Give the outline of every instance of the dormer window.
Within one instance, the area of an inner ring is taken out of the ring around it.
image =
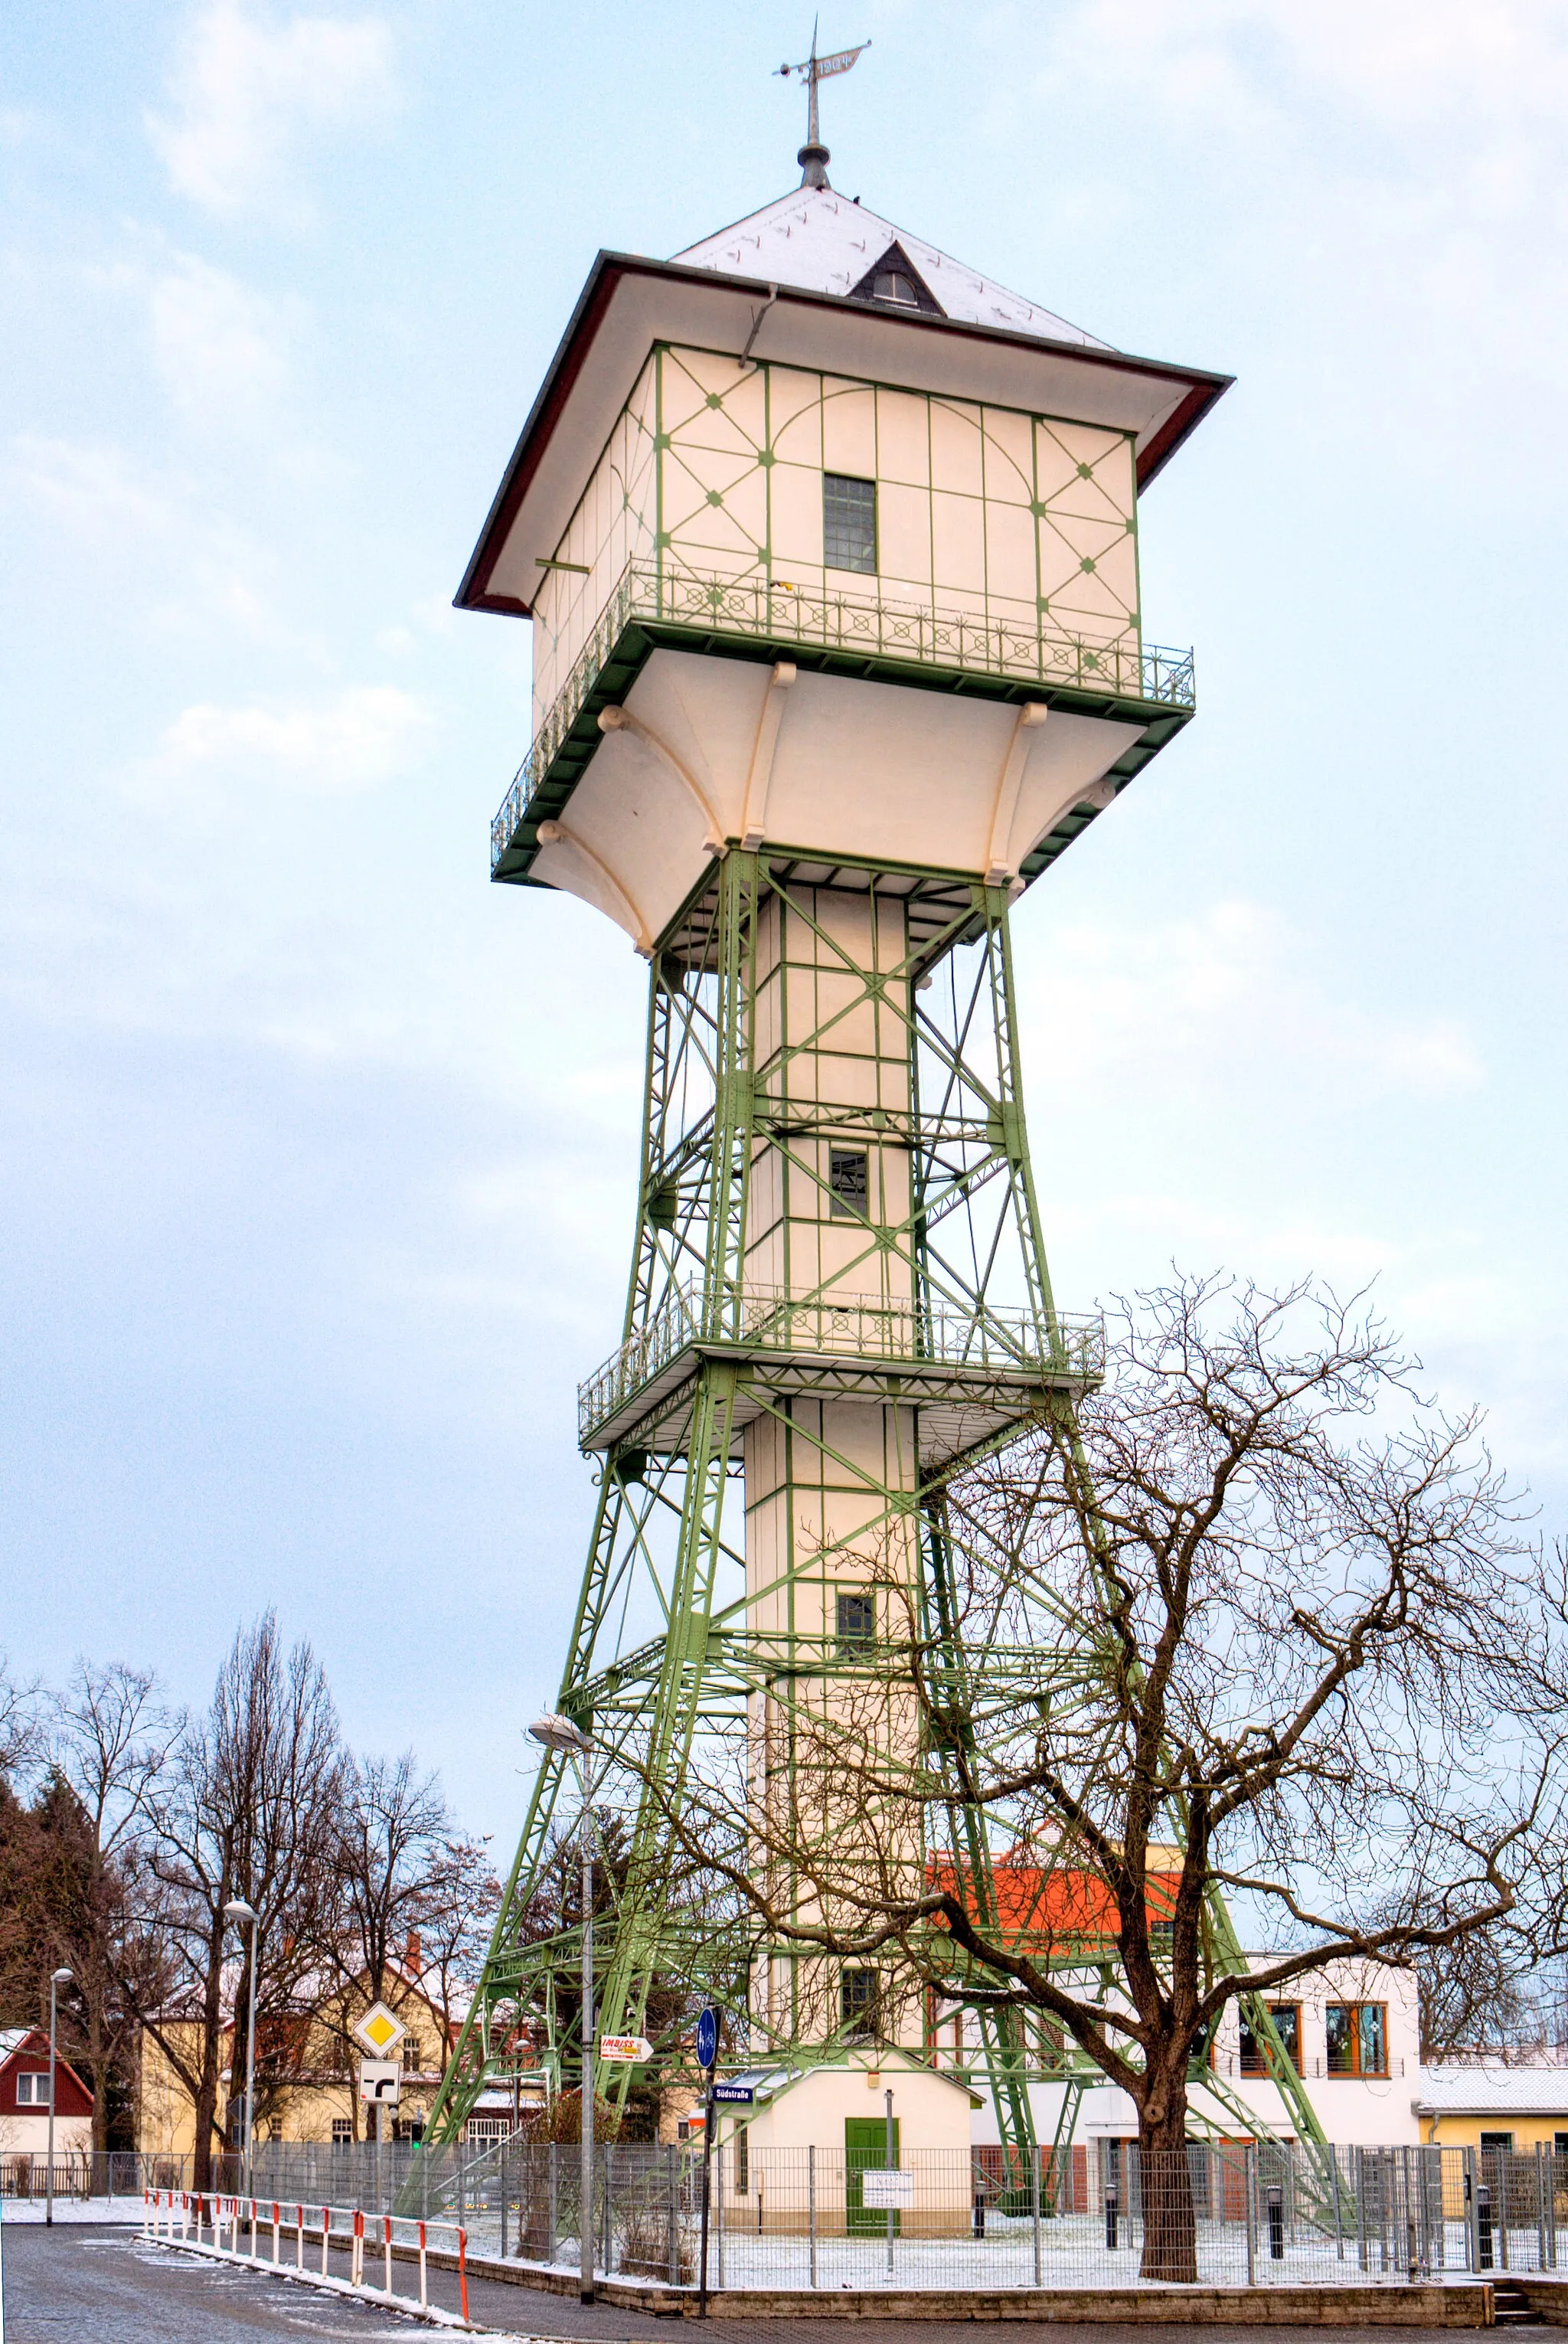
[[[872,298],[895,302],[916,308],[920,306],[920,297],[911,279],[900,269],[878,270],[873,279]]]
[[[886,303],[908,310],[940,318],[944,311],[901,244],[896,240],[889,246],[859,282],[849,288],[850,298]]]

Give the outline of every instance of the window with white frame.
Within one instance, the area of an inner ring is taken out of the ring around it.
[[[49,2101],[49,2078],[46,2071],[19,2071],[16,2076],[16,2103],[19,2107],[32,2106],[47,2107]]]

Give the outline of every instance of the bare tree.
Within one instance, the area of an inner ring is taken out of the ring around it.
[[[374,1758],[350,1763],[346,1770],[336,1852],[338,1915],[337,1932],[323,1952],[322,1988],[314,2020],[335,2039],[340,2068],[346,2076],[358,2046],[350,2030],[366,2000],[384,1999],[395,1967],[403,1974],[417,1969],[423,1989],[424,1945],[447,1923],[452,1820],[436,1777],[420,1770],[411,1750],[394,1759]],[[348,2108],[357,2128],[359,2103],[351,2094]]]
[[[459,2023],[478,1984],[501,1898],[501,1885],[489,1859],[487,1840],[481,1837],[454,1833],[447,1837],[430,1874],[425,1916],[420,1925],[421,1984],[441,2017],[441,2065],[446,2066]]]
[[[852,1555],[859,1575],[877,1579],[886,1634],[846,1669],[768,1693],[746,1752],[716,1754],[676,1825],[682,1841],[748,1899],[760,1941],[796,1945],[805,1970],[879,1961],[890,1989],[880,2025],[896,2034],[898,1998],[934,1991],[1054,2031],[1132,2099],[1142,2156],[1147,2278],[1193,2279],[1196,2233],[1185,2153],[1189,2066],[1237,1998],[1273,1995],[1333,1960],[1395,1959],[1459,1945],[1549,1903],[1562,1827],[1562,1739],[1568,1711],[1563,1579],[1519,1533],[1515,1510],[1469,1418],[1450,1420],[1413,1392],[1411,1369],[1365,1309],[1302,1286],[1282,1294],[1183,1279],[1121,1308],[1107,1383],[927,1504],[930,1584],[914,1584],[907,1541]],[[1273,1949],[1245,1969],[1226,1936],[1219,1899],[1242,1900]],[[1087,1930],[1116,1965],[1121,1988],[1108,1999],[1081,1960]],[[1010,1880],[1006,1899],[989,1899],[982,1844]]]
[[[325,1672],[304,1641],[284,1655],[273,1613],[237,1636],[220,1672],[209,1712],[186,1723],[152,1798],[143,1919],[162,1935],[168,1950],[168,1985],[158,2007],[138,1998],[140,2015],[194,2105],[197,2187],[207,2187],[213,2147],[220,2141],[216,2110],[232,1980],[233,2075],[244,2072],[251,1945],[257,1945],[258,2089],[267,2081],[263,2054],[271,2044],[285,2061],[298,2035],[301,1985],[317,1976],[323,1951],[336,1943],[339,1923],[337,1855],[346,1761]],[[243,1897],[259,1915],[257,1929],[238,1946],[223,1906]],[[231,1947],[241,1954],[236,1974],[229,1960]]]
[[[0,1647],[0,1778],[23,1778],[42,1754],[45,1744],[40,1689],[36,1679],[21,1683],[12,1675],[6,1652]]]
[[[69,1685],[49,1702],[54,1772],[73,1804],[75,1852],[69,1895],[57,1904],[55,1955],[73,1969],[75,2034],[70,2050],[89,2072],[94,2094],[94,2144],[106,2147],[113,2107],[135,2089],[130,2069],[136,2026],[136,2003],[155,1998],[162,1979],[162,1947],[137,1922],[134,1882],[144,1855],[152,1800],[180,1723],[162,1707],[152,1674],[116,1663],[97,1667],[78,1657]],[[134,1980],[136,2001],[126,1989]]]

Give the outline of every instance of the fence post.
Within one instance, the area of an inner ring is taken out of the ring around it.
[[[1551,2271],[1556,2270],[1556,2147],[1547,2154],[1547,2254],[1550,2258],[1546,2268]]]
[[[1249,2143],[1243,2149],[1246,2236],[1247,2284],[1250,2288],[1255,2285],[1256,2245],[1256,2147]]]
[[[1547,2268],[1546,2250],[1546,2220],[1543,2182],[1543,2145],[1538,2142],[1536,2146],[1536,2198],[1538,2259],[1537,2268],[1543,2271]]]
[[[547,2228],[545,2262],[553,2265],[556,2256],[558,2204],[558,2148],[557,2144],[551,2143],[548,2149],[548,2199]]]
[[[603,2220],[602,2227],[604,2271],[607,2278],[613,2273],[615,2247],[613,2225],[612,2161],[613,2150],[610,2143],[605,2142],[603,2148]]]
[[[1494,2236],[1500,2247],[1500,2267],[1506,2271],[1510,2269],[1510,2225],[1513,2157],[1511,2151],[1494,2151],[1500,2187],[1496,2194],[1501,2204],[1494,2204],[1493,2220]]]
[[[1342,2263],[1344,2257],[1342,2222],[1340,2194],[1337,2151],[1332,2145],[1328,2150],[1336,2244],[1336,2259]]]
[[[508,2213],[507,2152],[503,2145],[498,2151],[498,2169],[500,2196],[500,2254],[503,2260],[508,2255]]]
[[[719,2144],[715,2159],[715,2189],[714,2207],[717,2238],[717,2278],[719,2289],[722,2290],[725,2286],[724,2151],[722,2144]]]
[[[816,2182],[815,2145],[808,2147],[809,2252],[809,2284],[813,2290],[818,2285],[817,2258]]]
[[[1040,2169],[1040,2148],[1038,2143],[1030,2144],[1030,2152],[1032,2265],[1033,2286],[1038,2289],[1041,2285],[1041,2260]]]
[[[666,2212],[666,2249],[667,2275],[669,2284],[676,2285],[678,2280],[677,2200],[676,2194],[676,2149],[667,2145],[665,2156]]]

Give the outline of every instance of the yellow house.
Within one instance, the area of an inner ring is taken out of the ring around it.
[[[351,2141],[367,2137],[367,2112],[357,2097],[357,2063],[362,2053],[350,2030],[375,2001],[367,1976],[327,1990],[313,2009],[288,2019],[260,2022],[257,2031],[256,2138],[262,2141]],[[396,2052],[402,2067],[399,2106],[387,2137],[417,2138],[437,2090],[462,2011],[447,2011],[424,1984],[413,1948],[407,1961],[387,1966],[380,1997],[408,2029]],[[151,2027],[142,2033],[139,2145],[144,2151],[189,2155],[195,2148],[194,2101],[168,2053]],[[245,2080],[229,2073],[233,2017],[226,2025],[218,2117],[233,2137]],[[176,2016],[158,2022],[174,2050],[193,2066],[199,2056],[200,2025]]]
[[[1526,2065],[1480,2064],[1432,2066],[1421,2071],[1413,2104],[1423,2141],[1448,2147],[1506,2149],[1531,2154],[1541,2145],[1554,2155],[1568,2157],[1568,2066],[1535,2062]]]

